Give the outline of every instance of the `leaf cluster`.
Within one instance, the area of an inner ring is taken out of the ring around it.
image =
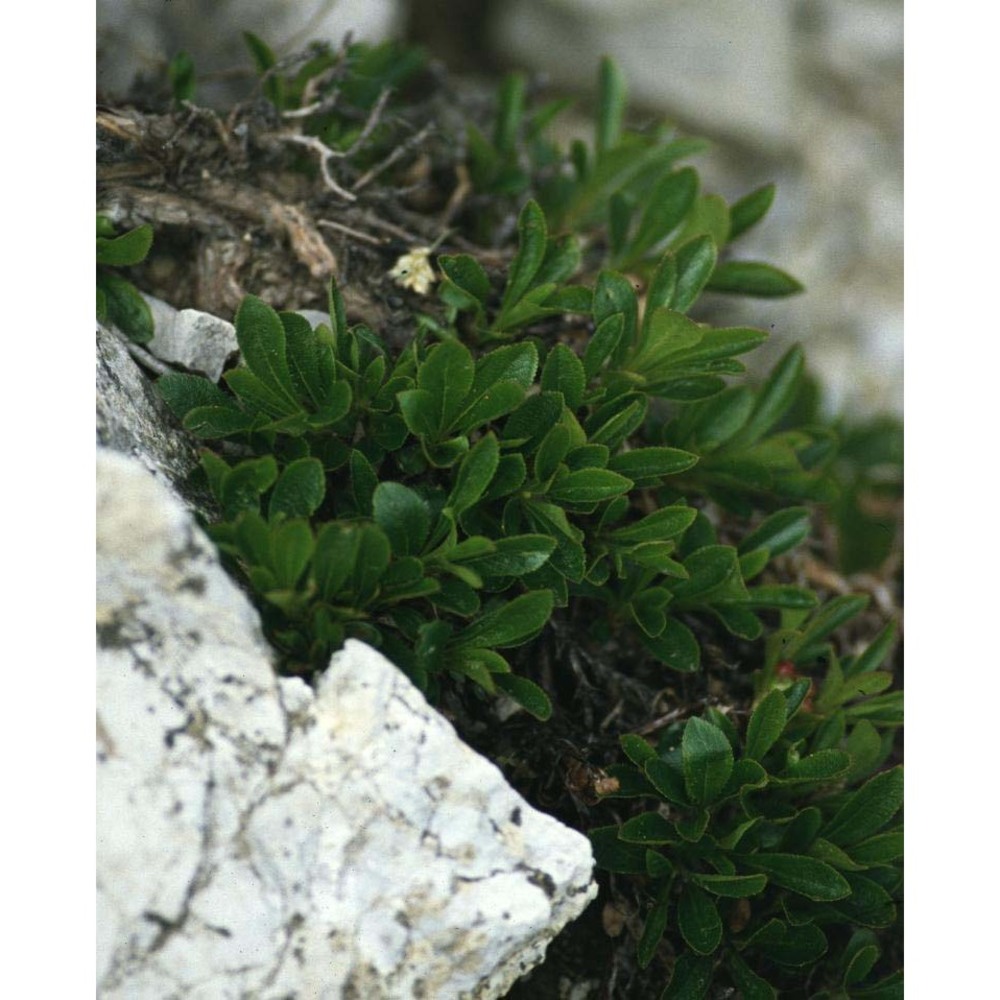
[[[620,782],[614,797],[650,800],[653,806],[620,824],[590,830],[598,864],[608,870],[643,877],[650,905],[637,949],[640,965],[649,965],[666,935],[679,958],[662,998],[702,998],[712,983],[733,985],[749,1000],[777,997],[779,989],[795,983],[806,967],[827,987],[811,997],[861,998],[902,996],[901,976],[895,971],[880,979],[876,967],[884,948],[880,936],[896,921],[901,881],[903,767],[885,767],[902,714],[901,692],[886,693],[893,675],[879,669],[891,651],[895,634],[889,626],[863,652],[842,661],[821,641],[860,606],[856,598],[851,606],[836,600],[812,612],[797,628],[784,629],[785,648],[797,663],[826,661],[825,673],[817,693],[812,680],[793,671],[761,673],[761,690],[744,728],[717,708],[668,727],[655,745],[634,734],[620,737],[628,761],[608,772]]]
[[[538,633],[553,610],[576,598],[596,603],[594,623],[625,624],[655,659],[680,672],[699,668],[699,645],[683,616],[709,614],[741,639],[761,636],[760,610],[813,607],[815,595],[795,586],[746,586],[773,558],[801,541],[808,531],[808,510],[794,507],[763,521],[741,549],[719,542],[713,525],[672,482],[679,479],[692,495],[736,497],[744,505],[821,493],[822,474],[801,458],[813,438],[803,430],[794,441],[766,436],[792,397],[800,365],[785,360],[759,390],[745,389],[723,435],[717,415],[704,409],[744,367],[735,358],[764,340],[761,330],[709,328],[684,316],[708,276],[705,268],[664,253],[641,310],[634,286],[616,271],[601,272],[594,289],[565,283],[579,262],[572,238],[551,238],[540,206],[530,200],[520,215],[519,246],[500,294],[472,256],[442,257],[442,297],[453,319],[472,319],[463,331],[486,346],[474,352],[450,325],[431,343],[426,331],[395,357],[370,327],[348,324],[339,290],[330,285],[330,323],[313,330],[303,318],[247,297],[235,318],[243,364],[223,375],[224,388],[196,376],[172,374],[159,387],[188,430],[205,440],[238,439],[250,454],[234,465],[208,451],[203,466],[227,520],[213,529],[217,541],[235,559],[271,611],[272,635],[291,661],[320,666],[348,634],[384,648],[423,688],[434,690],[439,674],[465,676],[489,692],[503,691],[543,718],[552,710],[543,691],[512,672],[498,649],[523,643]],[[594,331],[580,352],[558,339],[529,336],[534,323],[570,312],[586,317]],[[654,403],[669,403],[681,415],[655,424],[648,416]],[[677,420],[685,421],[677,436],[697,451],[660,442]]]
[[[116,234],[113,223],[105,216],[98,214],[96,218],[96,257],[97,261],[96,300],[97,318],[102,322],[110,322],[136,343],[146,343],[154,337],[153,318],[148,305],[134,285],[112,269],[138,264],[147,256],[153,241],[153,229],[148,223],[121,234]]]
[[[725,246],[756,224],[768,211],[774,198],[774,185],[760,187],[730,204],[719,195],[701,192],[697,170],[676,164],[707,147],[705,140],[680,137],[665,125],[634,132],[625,128],[627,89],[622,73],[607,57],[600,63],[595,127],[592,145],[576,139],[566,151],[545,137],[545,129],[572,102],[554,100],[532,110],[527,107],[525,78],[520,74],[509,75],[499,87],[495,120],[490,138],[471,124],[467,136],[469,175],[477,191],[493,195],[522,195],[533,190],[547,216],[557,228],[592,234],[603,244],[605,264],[617,270],[645,274],[654,268],[667,248],[679,256],[682,266],[695,259],[707,272],[702,284],[712,291],[764,297],[786,296],[802,290],[802,285],[787,273],[766,262],[719,260]]]

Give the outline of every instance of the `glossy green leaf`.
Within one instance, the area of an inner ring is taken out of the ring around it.
[[[156,387],[172,411],[179,419],[183,419],[189,411],[198,407],[217,407],[231,410],[236,414],[245,416],[233,399],[207,378],[194,375],[170,372],[157,380]]]
[[[710,893],[723,897],[738,899],[756,895],[763,891],[767,883],[767,876],[762,874],[754,875],[728,875],[692,874],[692,880]]]
[[[473,301],[484,307],[491,291],[489,279],[482,267],[474,258],[466,254],[452,256],[448,255],[437,256],[437,263],[444,275]]]
[[[430,532],[431,516],[427,502],[411,489],[400,483],[387,481],[378,484],[373,493],[372,508],[374,520],[385,533],[394,554],[398,556],[414,555],[421,552]]]
[[[281,474],[276,483],[269,502],[268,517],[273,520],[280,514],[290,518],[299,517],[309,517],[316,511],[324,499],[326,487],[325,473],[321,462],[314,458],[302,458],[290,463]]]
[[[623,74],[614,61],[605,56],[600,62],[598,87],[599,91],[595,144],[595,152],[599,158],[618,144],[627,98],[627,90]]]
[[[700,663],[700,648],[696,639],[690,629],[676,618],[668,615],[664,630],[656,638],[640,633],[639,637],[645,647],[661,662],[672,669],[684,673],[697,671]]]
[[[677,842],[677,833],[672,823],[668,822],[659,812],[645,812],[631,818],[624,823],[619,832],[620,839],[629,843],[652,845],[671,844]]]
[[[645,859],[646,849],[640,845],[628,844],[618,839],[618,824],[588,830],[587,835],[591,842],[596,866],[605,870],[625,874],[646,874],[646,866]]]
[[[670,887],[668,883],[659,892],[653,906],[647,915],[637,949],[637,960],[640,968],[644,968],[652,961],[659,943],[667,927],[670,898],[669,891]]]
[[[773,203],[775,191],[775,185],[771,183],[758,188],[739,199],[730,206],[730,240],[734,239],[746,231],[764,217]]]
[[[552,593],[546,589],[526,593],[510,601],[494,611],[485,614],[474,623],[456,636],[455,647],[481,646],[488,647],[505,647],[519,645],[536,635],[550,618],[553,605]]]
[[[779,776],[780,783],[785,784],[819,781],[831,781],[846,774],[851,764],[851,757],[847,752],[837,749],[824,749],[811,754],[789,764]]]
[[[641,766],[648,760],[656,758],[656,749],[640,736],[629,734],[623,734],[619,738],[623,751],[634,764]]]
[[[796,967],[811,965],[824,955],[827,950],[827,940],[822,930],[812,924],[794,926],[778,919],[771,919],[752,935],[747,942],[747,949],[760,952],[781,965]]]
[[[690,802],[685,786],[683,770],[657,756],[645,760],[642,766],[644,774],[659,794],[669,801],[677,805],[688,806]]]
[[[697,237],[685,243],[676,250],[677,278],[675,290],[670,306],[673,310],[684,313],[694,304],[710,277],[716,265],[717,253],[715,243],[709,235]]]
[[[741,1000],[777,1000],[778,994],[774,988],[747,965],[736,951],[730,951],[727,956],[726,962],[735,983],[741,994]]]
[[[590,378],[594,377],[600,369],[605,360],[616,350],[621,340],[625,327],[625,319],[623,314],[616,313],[606,317],[599,322],[593,335],[586,346],[583,361],[586,376]]]
[[[744,857],[740,860],[745,866],[768,875],[772,883],[817,901],[829,901],[841,899],[850,894],[850,887],[842,875],[829,865],[808,856],[777,853],[758,853]]]
[[[682,936],[691,949],[701,955],[710,955],[718,948],[722,938],[722,923],[716,906],[710,895],[698,886],[690,883],[682,890],[678,903],[678,927]]]
[[[491,432],[480,439],[461,460],[456,477],[454,486],[448,500],[448,505],[457,516],[478,502],[487,489],[497,470],[499,462],[499,445],[495,435]]]
[[[746,757],[760,761],[781,735],[786,723],[786,701],[784,695],[778,690],[771,690],[753,710],[748,724],[744,752]]]
[[[519,246],[518,252],[511,264],[508,275],[508,279],[501,306],[502,313],[520,301],[532,286],[533,280],[541,265],[545,255],[547,242],[547,230],[544,214],[535,200],[529,200],[521,211],[518,222]]]
[[[535,455],[534,466],[535,478],[541,483],[547,483],[555,474],[560,464],[572,447],[572,436],[568,427],[563,424],[557,424],[551,428],[542,440]]]
[[[273,485],[278,475],[277,464],[272,456],[265,456],[258,459],[245,460],[225,474],[221,484],[220,501],[227,518],[232,519],[242,510],[258,510],[260,495]]]
[[[682,952],[676,960],[669,983],[658,1000],[703,1000],[707,995],[714,967],[714,961],[711,957],[698,955],[692,952]]]
[[[850,676],[875,671],[883,664],[895,645],[897,630],[895,622],[890,622],[884,627],[866,648],[854,661],[846,672]]]
[[[236,334],[243,360],[250,371],[279,399],[294,412],[300,408],[295,393],[286,355],[286,340],[284,327],[275,310],[255,296],[248,295],[242,301],[235,318]]]
[[[753,412],[743,428],[731,442],[731,446],[747,447],[756,443],[781,419],[795,400],[804,364],[804,357],[800,347],[796,344],[786,352],[772,371],[758,393]]]
[[[684,533],[694,520],[697,512],[694,508],[683,506],[668,506],[660,509],[636,522],[614,530],[611,534],[612,540],[618,544],[635,544],[644,542],[665,541],[673,539]]]
[[[724,788],[733,769],[733,752],[729,742],[721,731],[709,723],[696,717],[689,720],[685,728],[682,743],[682,753],[685,787],[688,795],[693,802],[703,804],[712,802]]]
[[[698,192],[699,181],[697,172],[693,168],[687,167],[679,171],[666,174],[659,180],[650,193],[628,255],[628,262],[633,263],[639,260],[670,234],[681,222],[694,202]]]
[[[706,286],[708,290],[725,293],[767,298],[788,296],[803,291],[802,284],[785,272],[767,263],[747,261],[727,261],[717,265]]]
[[[430,395],[437,430],[444,431],[458,415],[473,384],[475,368],[471,354],[465,346],[456,341],[444,341],[431,349],[426,359],[418,368],[417,387]],[[407,419],[413,433],[418,433]]]
[[[903,857],[904,840],[903,833],[895,831],[876,835],[850,846],[850,856],[858,863],[865,866],[888,864]]]
[[[810,509],[805,507],[794,507],[781,510],[766,518],[751,532],[742,539],[739,546],[740,554],[747,553],[759,548],[766,548],[773,557],[790,550],[806,539],[810,532]]]
[[[510,577],[519,577],[537,570],[547,562],[555,547],[555,540],[545,535],[527,534],[498,539],[492,552],[483,555],[469,561],[469,566],[484,576]]]
[[[494,684],[533,716],[541,721],[546,721],[552,716],[552,704],[545,692],[537,685],[525,678],[510,674],[504,673],[492,675]]]
[[[632,480],[613,471],[600,469],[585,469],[570,473],[555,481],[548,491],[549,498],[559,503],[595,503],[610,499],[626,492],[633,486]]]
[[[340,522],[326,523],[318,532],[314,551],[312,574],[321,598],[327,601],[333,601],[343,588],[353,571],[358,551],[359,528],[355,525],[350,525]]]
[[[117,274],[103,270],[97,274],[97,289],[101,293],[103,304],[102,312],[110,322],[135,343],[141,344],[148,343],[154,336],[154,324],[151,311],[145,300],[133,284]]]
[[[143,224],[122,235],[112,238],[98,237],[96,243],[96,260],[98,265],[121,266],[135,265],[145,259],[152,245],[153,239],[153,227],[148,224]]]
[[[608,468],[635,481],[655,480],[661,477],[676,474],[692,467],[698,462],[698,456],[677,448],[661,447],[640,447],[623,452],[610,458]]]
[[[541,388],[546,391],[560,391],[569,409],[575,411],[581,406],[587,378],[583,363],[570,348],[562,344],[557,344],[550,352],[543,367],[541,378]]]
[[[883,828],[892,819],[903,803],[903,766],[897,766],[870,779],[853,794],[825,828],[823,832],[825,838],[836,844],[846,847],[867,839]]]
[[[307,521],[303,519],[294,519],[278,524],[272,531],[272,564],[279,587],[290,590],[295,587],[309,563],[313,553],[314,541],[312,532]]]

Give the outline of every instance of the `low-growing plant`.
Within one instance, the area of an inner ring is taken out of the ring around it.
[[[666,727],[655,745],[638,736],[624,735],[620,743],[631,763],[609,769],[619,786],[611,796],[652,800],[657,805],[615,825],[590,830],[598,864],[608,870],[643,877],[650,905],[638,947],[639,964],[648,965],[665,939],[677,957],[672,978],[662,994],[663,999],[707,997],[710,984],[735,986],[747,1000],[777,997],[780,990],[800,985],[805,967],[817,984],[838,984],[809,993],[813,997],[902,997],[901,973],[874,974],[884,947],[880,934],[895,923],[902,882],[902,767],[881,770],[892,753],[895,731],[902,722],[902,692],[888,692],[894,675],[879,669],[893,648],[894,628],[889,625],[865,650],[841,661],[826,637],[863,607],[865,598],[848,597],[832,600],[795,627],[782,627],[767,640],[767,659],[757,678],[759,693],[745,726],[717,709]],[[821,682],[798,673],[826,662]]]
[[[153,227],[146,223],[123,234],[116,234],[114,224],[105,216],[98,214],[96,218],[97,239],[96,244],[97,273],[96,286],[97,318],[102,322],[110,322],[136,343],[146,343],[154,337],[154,325],[150,308],[136,287],[112,269],[137,264],[146,258],[153,242]]]
[[[601,808],[651,807],[590,831],[599,865],[632,878],[648,905],[637,958],[673,966],[663,998],[704,998],[713,983],[750,1000],[778,995],[888,999],[902,994],[894,929],[900,890],[902,772],[893,754],[903,703],[886,663],[896,638],[890,624],[862,651],[841,655],[837,638],[868,601],[846,594],[826,601],[788,567],[797,547],[809,541],[815,507],[828,505],[848,534],[860,501],[844,500],[838,482],[858,492],[871,478],[864,443],[840,458],[838,436],[806,402],[803,351],[792,346],[759,383],[748,380],[742,358],[767,338],[751,326],[717,328],[695,318],[703,292],[791,295],[799,284],[770,264],[720,259],[720,252],[767,213],[775,192],[770,185],[732,203],[701,191],[697,172],[675,164],[702,146],[664,130],[626,131],[624,84],[612,63],[604,62],[593,148],[577,142],[567,155],[543,135],[562,102],[529,110],[524,79],[514,75],[502,84],[493,134],[469,126],[466,155],[475,191],[464,225],[480,235],[501,221],[504,199],[528,197],[516,214],[516,244],[502,269],[473,253],[440,252],[437,302],[412,294],[412,339],[399,349],[366,323],[350,323],[338,283],[329,286],[329,322],[317,326],[247,295],[234,318],[242,361],[217,384],[190,374],[167,374],[157,386],[186,429],[204,442],[201,467],[222,514],[207,530],[254,595],[284,672],[309,674],[350,636],[383,650],[433,700],[447,683],[510,697],[541,721],[553,714],[551,691],[515,670],[514,648],[532,641],[572,606],[580,643],[609,649],[667,681],[700,671],[706,635],[721,636],[757,667],[742,704],[683,711],[654,744],[626,732],[620,743],[629,763],[610,766]],[[371,136],[386,86],[413,62],[394,63],[387,48],[314,49],[306,62],[281,64],[259,40],[249,38],[265,94],[280,112],[301,112],[327,148],[360,152],[359,136]]]

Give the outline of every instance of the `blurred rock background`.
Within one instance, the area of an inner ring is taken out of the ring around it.
[[[713,139],[714,150],[696,161],[706,187],[732,199],[765,182],[776,180],[779,194],[768,219],[739,242],[740,258],[770,260],[805,282],[806,293],[790,300],[718,301],[717,319],[733,318],[774,331],[765,362],[794,340],[804,342],[810,363],[826,387],[828,410],[853,417],[902,410],[902,196],[903,0],[365,0],[164,0],[98,0],[98,90],[107,98],[124,93],[136,72],[150,72],[180,49],[190,52],[199,71],[223,70],[216,86],[226,86],[226,70],[248,63],[239,31],[250,29],[282,53],[316,37],[337,41],[349,30],[358,39],[405,37],[423,44],[453,71],[493,77],[512,67],[543,74],[555,87],[585,96],[593,92],[598,57],[610,54],[624,70],[637,116],[666,116],[687,132]]]

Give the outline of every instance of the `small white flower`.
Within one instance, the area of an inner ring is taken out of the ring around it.
[[[404,288],[410,289],[421,295],[427,295],[431,286],[437,279],[429,260],[431,248],[427,247],[418,247],[399,257],[389,274],[397,284]]]

